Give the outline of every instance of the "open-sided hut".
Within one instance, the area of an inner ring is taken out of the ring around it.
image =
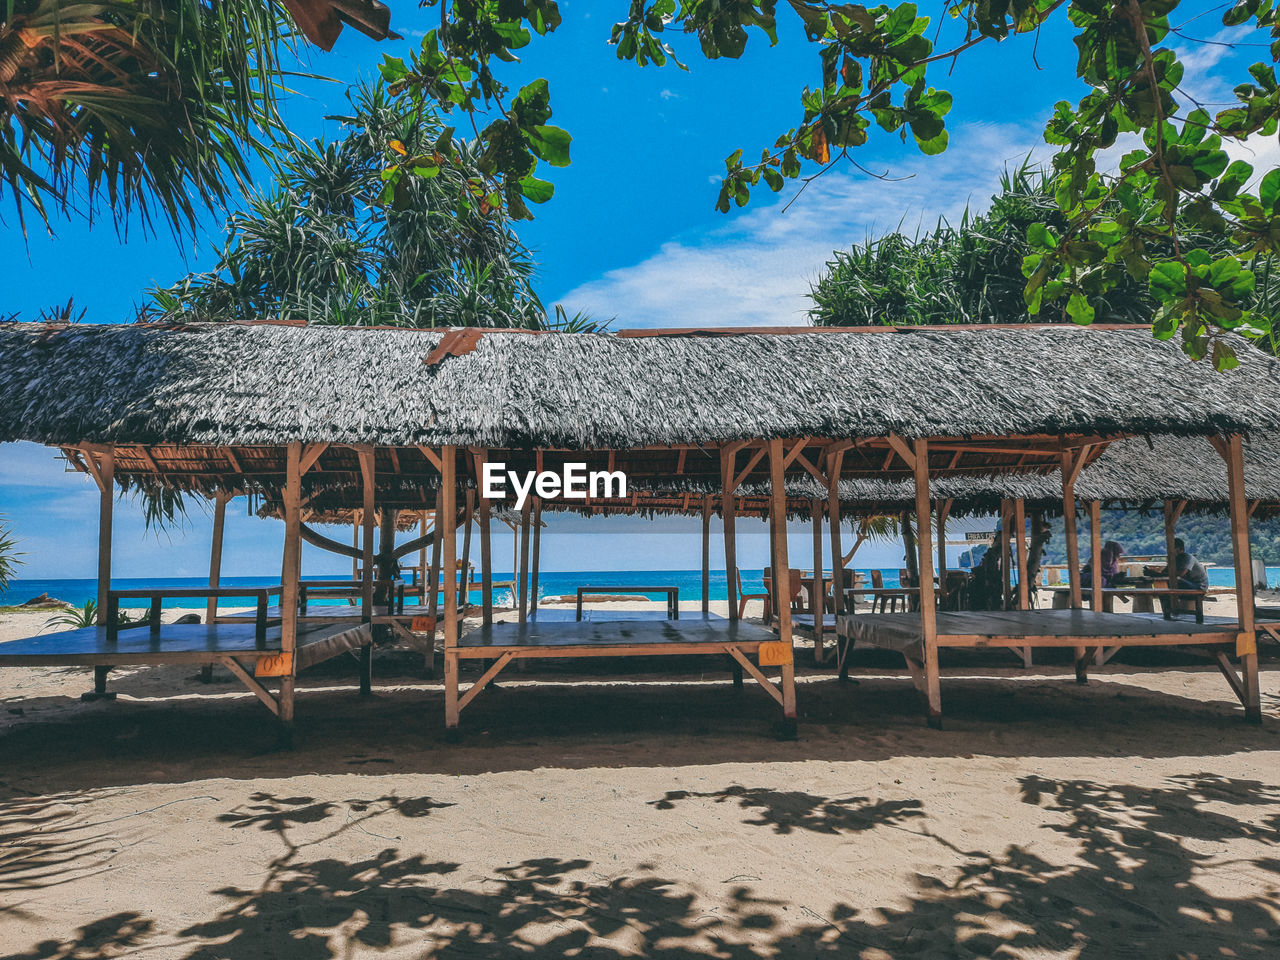
[[[474,490],[486,601],[482,626],[461,637],[452,577],[446,577],[443,615],[446,724],[456,728],[460,712],[506,663],[526,657],[723,653],[771,692],[792,724],[796,715],[790,611],[779,603],[776,630],[735,620],[666,621],[642,632],[595,624],[492,623],[488,523],[492,505],[476,482],[489,461],[521,473],[583,462],[588,470],[624,471],[633,483],[658,489],[682,482],[719,486],[725,513],[725,568],[734,570],[733,493],[767,483],[774,529],[784,522],[787,478],[806,476],[826,488],[834,557],[839,555],[840,481],[912,482],[917,513],[929,515],[935,480],[1008,474],[1057,473],[1069,507],[1081,472],[1115,440],[1144,433],[1209,437],[1225,461],[1238,563],[1249,569],[1241,435],[1276,427],[1276,363],[1241,346],[1241,367],[1219,375],[1142,330],[1054,327],[753,331],[639,331],[610,335],[318,328],[275,325],[61,326],[11,324],[0,327],[0,438],[57,445],[101,484],[102,497],[100,594],[106,610],[125,597],[110,589],[111,509],[115,484],[161,485],[211,496],[255,493],[281,503],[287,527],[277,626],[235,638],[219,623],[186,644],[187,659],[225,662],[288,723],[309,620],[299,616],[301,509],[359,508],[366,522],[360,625],[323,640],[326,647],[368,644],[364,629],[375,615],[371,526],[376,511],[435,509],[440,517],[460,516],[460,503]],[[1238,623],[1171,624],[1083,611],[1078,578],[1072,581],[1072,610],[1025,612],[1021,619],[961,619],[935,610],[931,533],[920,525],[920,614],[856,618],[859,637],[901,651],[936,723],[941,711],[937,647],[1019,643],[1077,648],[1081,673],[1091,647],[1107,642],[1195,644],[1213,649],[1251,718],[1259,716],[1252,594],[1242,588]],[[137,644],[106,619],[96,631],[5,645],[0,663],[152,663],[184,642],[157,621]],[[459,665],[466,658],[493,662],[470,690],[460,690]],[[444,570],[457,558],[457,525],[440,524]],[[772,566],[788,569],[786,536],[774,536]],[[781,670],[778,687],[760,669],[770,664]],[[1171,404],[1167,398],[1191,394],[1198,405]],[[259,678],[278,673],[277,693]]]

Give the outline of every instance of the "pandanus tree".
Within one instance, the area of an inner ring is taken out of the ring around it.
[[[442,124],[433,111],[389,95],[382,84],[352,89],[349,114],[338,118],[344,133],[336,139],[292,143],[277,157],[277,173],[268,189],[251,196],[247,208],[230,216],[215,270],[186,276],[176,284],[154,291],[155,306],[162,318],[213,321],[271,318],[349,325],[524,327],[592,330],[603,325],[558,311],[550,322],[532,286],[533,261],[514,233],[506,209],[486,203],[474,149]],[[395,181],[387,174],[393,158],[416,157],[416,175]]]

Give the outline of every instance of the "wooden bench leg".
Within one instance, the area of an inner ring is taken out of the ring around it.
[[[459,697],[458,683],[459,679],[459,662],[457,657],[451,654],[450,650],[446,648],[444,658],[445,715],[446,729],[446,738],[452,741],[456,741],[458,737],[458,731],[460,710],[458,705]]]
[[[848,683],[852,682],[849,677],[850,663],[850,656],[855,642],[851,638],[838,637],[836,647],[838,674],[838,680],[842,683]]]
[[[732,669],[733,687],[736,692],[741,692],[744,688],[744,674],[741,666],[737,661],[730,657]]]
[[[1075,665],[1076,683],[1083,685],[1088,683],[1087,669],[1093,658],[1093,649],[1084,647],[1074,647],[1075,657]]]
[[[200,682],[207,684],[212,683],[213,677],[213,664],[209,663],[201,666],[199,677]]]
[[[116,692],[108,691],[106,686],[107,676],[112,667],[106,666],[94,666],[94,690],[81,694],[81,700],[88,702],[100,700],[116,700]]]
[[[935,651],[931,670],[927,654],[924,662],[912,658],[904,652],[903,656],[915,687],[926,710],[926,719],[929,727],[940,730],[942,726],[940,695],[940,684]]]
[[[370,696],[372,692],[372,644],[365,644],[360,649],[360,695],[365,696]]]
[[[1213,653],[1215,661],[1221,672],[1244,707],[1246,722],[1261,723],[1261,707],[1257,659],[1257,654],[1249,654],[1240,657],[1240,670],[1238,674],[1226,653],[1216,649]]]

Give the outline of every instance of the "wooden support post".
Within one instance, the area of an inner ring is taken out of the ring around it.
[[[485,626],[491,625],[493,621],[491,529],[491,501],[483,495],[484,486],[482,481],[481,486],[479,521],[481,556],[482,622]],[[487,452],[476,452],[474,460],[476,477],[482,478],[484,474],[483,468],[487,460]]]
[[[530,550],[529,536],[531,512],[531,498],[526,498],[521,510],[520,531],[520,561],[518,577],[518,614],[519,622],[523,623],[527,622],[528,614],[528,585]]]
[[[285,531],[282,568],[284,574],[281,593],[281,650],[289,671],[280,678],[279,717],[282,728],[282,738],[286,746],[291,745],[294,715],[294,700],[297,659],[296,655],[298,618],[299,586],[301,571],[301,544],[300,527],[301,473],[300,466],[302,445],[299,441],[287,445],[286,466],[286,481],[283,493]]]
[[[442,488],[437,490],[435,511],[433,523],[432,553],[429,574],[425,587],[429,592],[430,597],[428,613],[433,621],[438,620],[439,608],[439,599],[438,590],[440,579],[442,542],[443,533],[445,525],[452,526],[452,522],[446,524],[443,519],[442,504],[443,493]]]
[[[736,447],[721,446],[722,508],[723,534],[729,617],[731,621],[737,621],[739,614],[739,604],[737,584],[736,540],[735,517],[735,501],[733,483],[736,454]]]
[[[946,539],[945,527],[953,501],[950,498],[939,502],[936,512],[936,529],[938,541],[936,546],[937,560],[937,579],[940,596],[945,600],[947,596],[947,572]]]
[[[539,601],[539,581],[542,516],[542,498],[534,498],[534,502],[532,514],[532,555],[530,579],[529,608],[532,613],[536,613]]]
[[[938,662],[937,631],[937,614],[934,589],[932,535],[930,521],[931,511],[928,440],[919,439],[914,442],[914,469],[919,567],[920,611],[925,693],[928,725],[940,729],[941,725],[940,676]]]
[[[427,552],[427,541],[422,538],[422,544],[419,549],[418,568],[416,581],[420,591],[419,598],[420,606],[427,603],[426,585],[426,580],[428,567]],[[427,537],[428,512],[424,510],[419,513],[419,528],[420,538]]]
[[[814,662],[821,664],[826,658],[824,641],[825,599],[825,581],[823,573],[822,500],[816,498],[811,501],[811,514],[813,541],[813,574],[811,604],[814,616]]]
[[[460,579],[459,594],[460,609],[465,610],[469,605],[470,579],[470,556],[472,536],[472,523],[475,510],[475,491],[468,489],[465,495],[464,522],[464,531],[461,566],[457,572]]]
[[[98,546],[98,595],[96,616],[98,625],[103,626],[107,625],[108,595],[110,590],[112,555],[115,453],[113,447],[107,447],[99,460],[96,480],[100,490],[100,506]],[[93,457],[93,453],[85,453],[86,458]]]
[[[1104,611],[1103,585],[1101,573],[1102,559],[1101,514],[1101,502],[1093,499],[1090,503],[1091,581],[1091,607],[1096,612]]]
[[[1011,512],[1008,500],[1001,500],[1001,521],[1000,526],[1001,540],[1002,598],[1001,609],[1008,610],[1011,594],[1011,564],[1010,541],[1012,522]]]
[[[1234,556],[1239,629],[1236,644],[1236,653],[1240,661],[1242,675],[1241,684],[1245,695],[1242,699],[1247,722],[1258,723],[1262,720],[1256,638],[1255,606],[1248,524],[1249,514],[1246,496],[1243,466],[1243,446],[1240,434],[1231,434],[1222,447],[1227,465],[1233,551]],[[1171,569],[1171,585],[1176,584],[1176,572]]]
[[[1076,501],[1074,491],[1076,457],[1084,454],[1073,454],[1069,451],[1064,451],[1061,458],[1062,468],[1062,486],[1065,546],[1068,572],[1070,596],[1070,606],[1074,609],[1080,609],[1082,605],[1082,596],[1076,511]]]
[[[362,478],[362,527],[361,618],[366,623],[370,622],[373,614],[374,574],[374,528],[376,517],[375,496],[376,492],[375,457],[372,447],[362,447],[357,450]]]
[[[837,617],[845,612],[845,603],[844,590],[845,586],[844,561],[841,538],[841,507],[839,493],[839,487],[844,451],[842,449],[828,455],[827,460],[828,494],[828,517],[833,573],[833,587],[834,613]]]
[[[771,527],[774,533],[774,544],[772,562],[777,602],[776,611],[780,643],[789,649],[793,646],[791,612],[787,588],[782,585],[789,583],[789,566],[786,530],[786,499],[784,457],[784,448],[781,439],[768,440],[771,504]],[[784,717],[780,731],[783,736],[794,736],[797,714],[794,675],[794,653],[781,666],[782,705]]]
[[[1169,584],[1171,588],[1175,586],[1176,573],[1174,565],[1177,515],[1175,501],[1171,499],[1166,499],[1163,504],[1166,550],[1166,567],[1170,572]]]
[[[459,624],[457,600],[457,578],[452,574],[444,578],[444,649],[446,712],[446,729],[456,731],[459,720],[459,663],[456,652],[459,636]],[[444,568],[456,573],[457,547],[456,462],[456,447],[444,446],[440,449],[441,469],[441,483],[436,524],[442,535],[438,540],[442,546]]]
[[[704,616],[709,614],[710,549],[710,530],[712,499],[709,494],[702,498],[702,571],[701,594],[701,610]]]
[[[356,552],[352,554],[352,581],[359,579],[359,571],[360,561],[359,557],[360,541],[360,533],[362,522],[362,511],[353,511],[352,536],[352,546]]]
[[[230,498],[230,494],[220,491],[214,495],[214,508],[208,584],[211,590],[219,587],[223,547],[226,511],[227,504]],[[211,597],[207,600],[205,620],[206,624],[212,625],[217,618],[217,598]],[[212,681],[213,664],[209,663],[202,666],[200,676],[202,682],[208,683]]]
[[[1018,575],[1018,601],[1020,610],[1030,610],[1030,584],[1028,580],[1028,557],[1026,535],[1025,501],[1019,498],[1014,501],[1014,513],[1015,541]]]

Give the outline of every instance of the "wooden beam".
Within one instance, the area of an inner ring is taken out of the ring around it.
[[[701,596],[701,610],[704,615],[709,614],[710,542],[710,534],[712,499],[710,495],[702,497],[702,565]]]
[[[281,706],[277,700],[234,656],[222,656],[217,659],[224,665],[275,715],[279,718]]]
[[[482,482],[479,486],[480,493],[479,504],[479,528],[481,552],[482,622],[485,626],[491,625],[493,621],[491,529],[491,507],[489,499],[483,495],[484,486]],[[484,464],[487,463],[487,451],[473,449],[473,465],[477,477],[482,477]]]
[[[321,455],[327,450],[330,445],[327,441],[322,443],[309,444],[304,450],[300,466],[301,475],[305,475],[310,469],[316,465]]]
[[[442,532],[443,568],[450,573],[444,577],[444,652],[446,699],[446,728],[457,729],[460,709],[458,699],[459,662],[455,654],[459,638],[456,567],[457,553],[457,527],[456,448],[444,445],[440,452],[441,472],[440,511],[437,515],[437,526]]]
[[[941,727],[940,677],[938,663],[938,643],[932,550],[931,511],[928,440],[918,438],[914,445],[912,461],[914,467],[919,574],[921,634],[924,657],[923,661],[925,694],[929,726]]]
[[[443,472],[441,457],[435,450],[428,446],[419,444],[418,448],[424,455],[428,461],[439,472]]]
[[[768,451],[767,446],[763,446],[755,451],[740,474],[733,478],[732,482],[726,492],[728,494],[735,493],[745,480],[750,473],[763,458]]]
[[[1226,457],[1233,552],[1234,556],[1239,629],[1236,642],[1236,654],[1240,660],[1246,720],[1256,723],[1261,722],[1261,713],[1256,636],[1255,608],[1243,462],[1243,446],[1240,434],[1231,434],[1224,442]],[[1170,580],[1172,586],[1175,582],[1176,572],[1171,569]]]
[[[816,498],[811,501],[810,511],[812,527],[813,547],[813,577],[811,598],[814,618],[814,661],[820,664],[826,661],[826,653],[824,643],[825,597],[825,581],[823,575],[822,502]]]
[[[937,546],[937,574],[939,593],[944,599],[947,595],[947,567],[945,526],[954,501],[949,498],[940,501],[936,510]]]
[[[285,526],[284,553],[282,565],[283,579],[280,599],[281,615],[281,650],[288,662],[288,673],[280,678],[279,716],[288,737],[294,717],[294,691],[297,668],[297,641],[299,586],[301,571],[300,508],[300,466],[302,446],[298,441],[287,445],[286,460],[286,482],[282,491]]]
[[[888,434],[887,440],[892,451],[907,465],[908,469],[914,472],[916,468],[915,459],[917,453],[900,437],[895,433]]]
[[[784,695],[750,660],[737,646],[730,646],[726,648],[730,655],[740,666],[743,670],[755,679],[762,688],[786,710],[786,703]]]
[[[1096,613],[1104,610],[1103,597],[1103,581],[1101,573],[1102,562],[1101,513],[1101,502],[1095,499],[1090,502],[1091,578],[1091,607]]]
[[[1080,609],[1082,605],[1082,597],[1075,495],[1074,490],[1075,479],[1078,475],[1077,463],[1083,461],[1083,457],[1078,456],[1069,451],[1064,451],[1062,455],[1062,486],[1065,546],[1066,551],[1070,597],[1070,606],[1074,609]]]
[[[226,511],[229,495],[220,492],[215,494],[208,584],[211,589],[219,588],[223,547]],[[217,598],[209,597],[206,607],[206,624],[212,624],[216,618],[217,606]]]
[[[1026,523],[1025,502],[1021,497],[1014,501],[1015,542],[1018,570],[1018,587],[1019,609],[1030,610],[1030,585],[1028,577],[1028,556],[1026,534]]]
[[[97,624],[106,627],[109,604],[108,597],[110,589],[112,557],[114,488],[115,453],[113,449],[107,448],[96,468],[95,479],[98,483],[100,491],[98,545],[98,573]],[[85,461],[92,461],[92,455],[87,453]]]
[[[785,648],[793,648],[792,624],[789,591],[789,566],[786,528],[787,514],[783,441],[774,439],[768,442],[770,468],[771,528],[774,532],[773,577],[777,602],[775,613],[778,621],[779,641]],[[781,667],[782,702],[784,719],[793,722],[797,715],[794,678],[794,652]]]
[[[489,666],[481,676],[460,698],[457,704],[457,709],[459,713],[469,705],[474,699],[512,660],[514,655],[510,652],[506,652]]]
[[[829,453],[826,460],[828,483],[828,519],[833,571],[833,586],[834,616],[838,617],[845,612],[844,584],[844,559],[841,540],[841,507],[839,493],[839,485],[843,462],[844,450],[840,449]]]
[[[526,499],[521,509],[520,520],[520,558],[518,578],[518,602],[519,622],[523,623],[527,621],[528,611],[528,585],[530,550],[529,535],[530,531],[531,497]]]
[[[729,620],[736,621],[739,615],[739,605],[737,579],[735,514],[735,504],[733,479],[736,455],[738,448],[731,444],[721,449],[722,515]]]
[[[374,561],[374,532],[376,509],[375,497],[376,481],[374,450],[370,447],[357,448],[362,480],[362,535],[361,616],[363,621],[367,623],[371,621],[373,613]]]
[[[537,612],[538,606],[540,560],[542,517],[542,498],[534,497],[532,517],[532,556],[530,576],[529,607],[531,612]]]

